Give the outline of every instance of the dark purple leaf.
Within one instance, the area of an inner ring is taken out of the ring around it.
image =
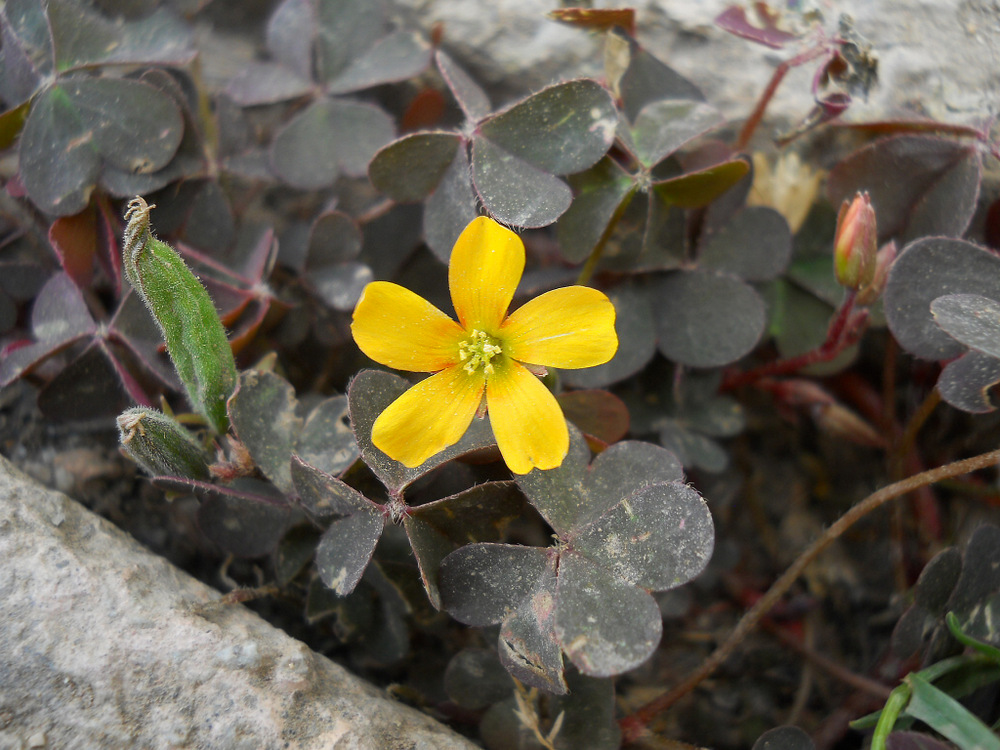
[[[61,71],[77,68],[113,64],[131,65],[140,64],[182,65],[193,59],[196,53],[190,28],[170,11],[161,8],[141,20],[117,22],[106,19],[69,0],[50,0],[47,7],[51,28],[57,68]]]
[[[351,61],[348,67],[327,84],[327,91],[331,94],[343,94],[384,84],[407,80],[424,71],[430,63],[431,47],[419,34],[408,31],[398,31],[383,38]]]
[[[450,699],[457,705],[472,710],[482,710],[510,695],[512,687],[510,677],[501,665],[495,652],[485,648],[465,648],[450,660],[444,674],[444,688]]]
[[[198,512],[198,524],[205,536],[228,552],[240,557],[258,557],[269,553],[275,549],[284,534],[290,515],[287,507],[282,507],[283,497],[277,490],[266,483],[242,477],[231,484],[232,494],[226,487],[207,495],[203,500]],[[255,496],[268,497],[268,503],[251,498]]]
[[[632,126],[632,142],[637,157],[646,167],[653,167],[691,140],[720,125],[724,120],[719,112],[701,101],[672,99],[652,102],[642,108],[636,117]]]
[[[469,122],[478,122],[490,114],[492,108],[485,92],[473,81],[471,77],[452,60],[445,52],[438,50],[435,54],[435,61],[445,81]]]
[[[539,548],[497,544],[469,544],[457,550],[446,557],[441,564],[439,578],[440,593],[444,608],[459,621],[469,625],[482,626],[498,623],[516,610],[527,597],[536,590],[539,580],[550,571],[550,560],[548,551]]]
[[[477,133],[504,152],[540,170],[553,174],[570,174],[589,168],[605,155],[614,139],[618,118],[610,93],[595,81],[583,79],[553,85],[515,104],[481,124]]]
[[[346,396],[336,396],[324,400],[312,410],[305,422],[296,442],[296,452],[304,462],[330,475],[338,475],[354,464],[359,456],[359,451],[349,422]]]
[[[991,356],[1000,359],[1000,303],[992,299],[974,294],[952,294],[937,298],[931,304],[931,312],[938,326],[953,338],[972,349]]]
[[[568,186],[561,180],[549,173],[539,169],[500,148],[487,139],[480,137],[473,137],[473,179],[475,188],[487,211],[500,222],[518,227],[535,228],[551,224],[568,209],[572,200],[572,194]]]
[[[792,726],[783,726],[769,730],[760,736],[753,746],[753,750],[813,750],[815,746],[808,734],[798,727]]]
[[[384,517],[375,507],[371,506],[352,515],[334,521],[322,536],[316,551],[316,565],[322,581],[340,596],[345,596],[353,591],[367,567],[384,527]]]
[[[738,279],[707,271],[685,271],[670,273],[660,281],[653,293],[659,329],[659,349],[664,356],[678,363],[699,368],[716,367],[734,362],[752,350],[762,335],[766,322],[766,311],[763,301],[754,289]]]
[[[290,493],[293,487],[290,462],[296,440],[302,430],[302,421],[295,413],[297,403],[292,385],[274,373],[254,370],[247,370],[240,373],[237,389],[229,399],[228,410],[234,431],[262,472],[283,492]]]
[[[442,133],[418,133],[405,136],[380,150],[371,161],[368,172],[372,184],[395,201],[402,203],[420,201],[437,188],[448,168],[457,158],[456,151],[463,140],[458,134]],[[460,159],[468,164],[463,153]]]
[[[382,371],[364,370],[353,379],[348,391],[349,412],[352,425],[362,458],[392,494],[399,494],[412,482],[446,462],[463,454],[496,445],[487,419],[474,420],[467,433],[459,442],[435,455],[418,467],[409,468],[387,456],[371,443],[371,428],[380,413],[411,385],[401,377]]]
[[[748,281],[766,281],[774,278],[783,272],[789,263],[792,247],[792,234],[787,222],[781,214],[770,208],[753,206],[745,208],[739,212],[721,229],[708,237],[698,256],[700,267],[730,273]]]
[[[359,492],[342,481],[331,475],[306,463],[298,456],[294,456],[291,461],[291,473],[300,503],[313,517],[324,520],[337,517],[343,517],[365,512],[375,512],[376,506]]]
[[[705,97],[696,86],[645,50],[633,39],[616,29],[609,32],[606,38],[608,47],[605,54],[607,78],[612,89],[618,93],[624,104],[624,112],[629,121],[633,122],[643,107],[652,102],[665,99],[685,99],[703,101]]]
[[[404,526],[419,567],[422,581],[431,603],[440,610],[441,603],[437,582],[441,560],[459,546],[473,542],[498,542],[506,525],[524,512],[524,503],[515,486],[508,482],[491,482],[473,487],[456,495],[411,509],[404,519]]]
[[[962,240],[943,238],[924,238],[905,247],[892,266],[883,299],[888,326],[900,345],[909,352],[924,359],[943,360],[958,356],[965,350],[964,346],[946,333],[937,325],[931,312],[931,303],[937,298],[951,294],[976,294],[994,300],[1000,299],[1000,258],[987,250]]]
[[[272,146],[272,164],[279,177],[293,186],[305,189],[315,189],[332,185],[340,173],[355,176],[364,175],[371,159],[377,151],[394,137],[394,127],[391,119],[383,110],[373,105],[328,99],[319,99],[298,115],[278,133]]]
[[[943,400],[956,408],[973,413],[984,414],[996,410],[996,405],[991,397],[991,391],[1000,381],[1000,361],[992,356],[973,351],[969,351],[963,356],[947,364],[939,376],[937,387]]]
[[[272,14],[268,22],[266,36],[268,51],[279,61],[295,72],[303,80],[311,79],[313,58],[312,54],[313,44],[317,30],[317,20],[314,0],[283,0]]]
[[[662,619],[657,604],[650,594],[624,581],[573,552],[564,552],[560,557],[555,610],[555,635],[568,657],[584,674],[600,677],[612,676],[636,667],[652,654],[659,642],[662,630]]]
[[[297,73],[284,65],[275,63],[260,63],[254,62],[245,67],[226,84],[225,93],[234,102],[242,106],[255,106],[275,103],[297,98],[308,94],[313,88],[311,81],[303,78]]]
[[[46,418],[57,421],[97,419],[117,414],[130,405],[130,400],[104,347],[97,342],[89,346],[43,387],[38,396],[38,407]]]
[[[830,171],[826,192],[834,206],[853,198],[857,191],[869,191],[876,212],[880,239],[896,238],[899,245],[928,235],[960,236],[967,227],[974,211],[979,190],[981,165],[978,151],[974,146],[956,141],[921,135],[902,135],[878,141],[855,152]]]
[[[629,430],[629,414],[627,408],[622,400],[610,392],[596,389],[563,392],[556,397],[567,419],[574,424],[587,436],[591,436],[609,445],[622,439]]]
[[[551,560],[528,596],[524,598],[517,610],[504,619],[498,638],[498,650],[500,661],[512,676],[527,686],[541,689],[553,694],[566,694],[567,688],[563,674],[563,663],[560,647],[553,636],[554,618],[556,611],[557,585],[554,567]]]
[[[323,2],[315,4],[317,28],[311,30],[316,39],[316,67],[320,80],[326,83],[332,82],[344,72],[352,62],[370,50],[382,33],[384,26],[385,8],[382,0],[341,0],[335,3]]]
[[[49,227],[48,240],[57,254],[65,272],[82,289],[88,289],[92,280],[97,246],[97,234],[96,215],[93,209],[89,208],[79,214],[57,218]]]
[[[570,177],[569,181],[575,195],[571,206],[560,218],[557,225],[559,243],[563,256],[569,261],[580,262],[587,258],[606,230],[616,212],[634,191],[634,178],[610,158],[604,158],[587,171]]]
[[[798,35],[787,32],[776,27],[777,13],[773,15],[766,11],[761,20],[764,26],[755,26],[748,20],[744,7],[733,5],[728,7],[714,19],[715,24],[724,30],[742,38],[750,40],[774,49],[781,49],[787,44],[798,39]],[[762,4],[758,3],[756,7],[760,9]]]
[[[463,230],[478,214],[477,200],[472,185],[468,157],[464,149],[458,149],[454,158],[425,204],[423,219],[423,236],[436,257],[444,263],[449,261],[452,248]]]

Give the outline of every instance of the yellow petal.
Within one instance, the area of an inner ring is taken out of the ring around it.
[[[436,372],[458,361],[458,344],[466,335],[462,328],[451,318],[418,295],[392,282],[377,281],[367,284],[355,309],[351,329],[355,340],[361,350],[373,360],[393,368],[418,372]]]
[[[509,316],[499,332],[506,353],[515,360],[531,364],[571,369],[595,366],[609,361],[617,351],[618,341],[615,329],[615,309],[609,299],[599,291],[588,287],[572,286],[550,291],[528,302]]]
[[[389,405],[375,421],[372,431],[373,444],[390,457],[411,468],[418,466],[435,454],[457,442],[467,430],[481,402],[485,377],[482,372],[470,374],[458,366],[452,366],[416,384]]]
[[[524,367],[510,360],[497,370],[487,381],[487,406],[493,432],[502,455],[508,467],[515,473],[526,474],[536,467],[540,469],[551,469],[560,466],[568,451],[569,435],[565,418],[555,398],[541,382]]]
[[[476,329],[492,334],[498,329],[506,313],[524,269],[525,255],[523,244],[517,235],[488,217],[477,217],[466,227],[453,248],[449,263],[449,285],[453,304],[462,326],[469,331]]]

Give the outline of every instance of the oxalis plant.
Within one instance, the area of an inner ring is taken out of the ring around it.
[[[814,741],[784,720],[784,708],[760,702],[789,692],[788,672],[757,664],[751,633],[760,627],[802,656],[792,723],[822,724],[810,692],[816,674],[854,691],[843,708],[875,748],[995,747],[996,711],[982,701],[999,680],[997,529],[987,524],[961,538],[969,509],[995,501],[993,484],[965,474],[995,465],[995,391],[1000,379],[1000,206],[990,174],[999,153],[990,129],[913,118],[846,124],[839,119],[878,82],[878,55],[850,21],[758,2],[728,7],[715,21],[721,29],[783,57],[754,108],[738,124],[721,116],[698,87],[638,41],[632,10],[559,9],[550,16],[602,40],[605,64],[598,77],[563,80],[501,102],[452,54],[447,25],[430,38],[399,26],[378,0],[281,0],[261,28],[258,60],[218,87],[202,78],[191,20],[213,14],[205,0],[154,3],[9,0],[0,10],[0,142],[6,188],[0,201],[0,388],[37,385],[39,409],[49,420],[118,416],[121,446],[170,497],[196,495],[198,530],[236,572],[227,602],[270,597],[302,608],[311,646],[334,651],[410,700],[495,748],[610,748],[657,743],[660,734],[719,745],[808,750]],[[790,69],[810,67],[812,104],[772,139],[761,132],[769,100]],[[845,638],[870,623],[869,660],[831,666],[818,633]],[[835,577],[852,567],[893,577],[878,611],[865,610],[869,586]],[[842,543],[882,555],[874,565],[833,562]],[[892,503],[891,519],[871,514]]]

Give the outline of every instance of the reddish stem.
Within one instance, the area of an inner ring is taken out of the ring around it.
[[[777,360],[742,373],[736,372],[726,374],[720,390],[731,390],[741,386],[754,383],[763,378],[789,374],[800,370],[812,364],[830,361],[856,342],[860,337],[867,323],[868,314],[865,309],[853,315],[856,292],[849,290],[841,306],[830,323],[825,340],[821,345],[801,355],[783,360]]]
[[[766,109],[783,79],[791,69],[827,53],[828,49],[826,45],[821,45],[810,49],[788,60],[781,62],[776,69],[753,111],[742,128],[734,145],[735,151],[744,151],[763,118]]]

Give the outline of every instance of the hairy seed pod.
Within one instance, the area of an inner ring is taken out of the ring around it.
[[[162,331],[171,360],[195,410],[202,414],[215,431],[223,435],[228,429],[226,402],[235,389],[237,378],[235,362],[222,324],[207,292],[175,250],[152,236],[149,223],[150,206],[139,196],[130,202],[125,218],[127,222],[123,245],[123,260],[126,276],[145,303]]]
[[[198,442],[188,430],[171,417],[159,411],[144,407],[133,407],[122,413],[117,419],[120,435],[120,443],[125,452],[139,465],[153,476],[176,476],[202,480],[209,478],[209,463],[212,457]]]

